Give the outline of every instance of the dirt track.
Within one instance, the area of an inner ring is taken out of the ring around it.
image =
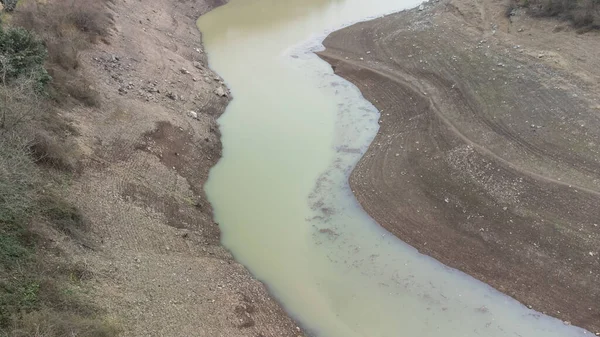
[[[353,172],[350,181],[354,193],[367,212],[383,226],[421,252],[474,276],[535,309],[595,332],[600,332],[600,146],[599,58],[600,42],[597,32],[578,36],[564,24],[556,21],[536,21],[519,12],[509,21],[504,15],[503,2],[490,0],[448,0],[429,4],[421,11],[413,10],[358,24],[333,33],[324,42],[327,49],[319,55],[333,66],[336,73],[356,84],[367,98],[381,111],[380,130],[368,151]]]

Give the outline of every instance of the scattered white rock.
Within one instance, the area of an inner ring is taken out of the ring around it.
[[[419,11],[423,11],[425,8],[425,7],[422,3],[418,8]]]
[[[194,111],[189,111],[189,116],[195,119],[198,119],[198,114]]]

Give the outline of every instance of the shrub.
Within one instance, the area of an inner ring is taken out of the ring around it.
[[[40,88],[50,80],[50,77],[43,66],[47,56],[47,52],[43,42],[32,33],[22,28],[13,28],[3,29],[0,25],[0,65],[2,72],[2,82],[5,83],[23,76],[33,78]]]
[[[36,163],[42,164],[46,166],[65,171],[72,172],[75,168],[77,159],[73,154],[71,150],[73,146],[69,146],[60,141],[57,136],[55,136],[43,131],[37,131],[30,143],[30,149],[32,157]]]
[[[591,29],[600,29],[600,1],[596,0],[512,0],[508,4],[509,8],[524,7],[530,15],[541,17],[554,17],[568,21],[582,32]]]
[[[5,134],[0,137],[0,223],[15,225],[20,224],[29,216],[34,200],[34,196],[33,191],[36,184],[39,173],[38,169],[29,154],[28,145],[26,140],[18,136]]]
[[[16,7],[18,0],[0,0],[0,2],[3,6],[5,11],[9,12],[13,11]]]
[[[96,92],[90,86],[84,73],[79,69],[79,53],[89,47],[89,45],[108,35],[112,24],[112,18],[107,7],[107,0],[49,0],[44,2],[36,1],[23,2],[13,16],[13,24],[20,26],[37,33],[45,42],[48,53],[47,68],[53,79],[50,90],[57,102],[64,104],[75,101],[80,102],[87,106],[98,106],[100,101]]]
[[[23,76],[9,84],[0,82],[0,134],[3,134],[27,123],[31,121],[43,111],[41,108],[39,90],[37,90],[38,82],[33,78],[27,78]]]

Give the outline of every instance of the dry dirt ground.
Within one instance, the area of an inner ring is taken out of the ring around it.
[[[70,187],[70,199],[82,212],[91,230],[91,236],[84,248],[66,237],[53,243],[93,272],[90,298],[124,329],[123,336],[298,336],[302,333],[295,323],[269,295],[264,285],[258,281],[219,244],[219,228],[211,219],[211,208],[202,190],[210,169],[220,157],[221,145],[216,120],[229,101],[227,90],[219,77],[208,69],[195,21],[201,14],[225,2],[220,0],[195,1],[123,0],[110,5],[116,21],[114,29],[105,43],[100,43],[80,56],[82,71],[89,75],[95,90],[101,93],[100,108],[79,108],[64,112],[80,132],[77,140],[85,158]]]
[[[504,0],[442,0],[429,2],[420,8],[357,24],[332,34],[325,40],[326,50],[319,55],[331,63],[336,73],[352,81],[381,112],[379,133],[351,176],[350,182],[357,198],[369,214],[387,229],[422,252],[478,278],[534,309],[595,332],[600,332],[600,145],[600,57],[600,34],[596,32],[579,35],[560,21],[532,19],[519,10],[510,19],[505,16]]]

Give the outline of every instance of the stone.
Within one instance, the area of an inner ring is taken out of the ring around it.
[[[205,69],[204,68],[203,65],[199,62],[195,61],[194,63],[193,61],[193,66],[198,69],[201,70]]]
[[[421,4],[418,8],[419,11],[423,11],[425,8],[423,4]]]
[[[195,119],[198,119],[198,114],[194,111],[189,111],[189,116]]]
[[[181,68],[180,71],[182,74],[189,74],[189,71],[184,68]]]
[[[227,94],[223,87],[219,87],[215,90],[215,94],[216,94],[221,97],[226,97],[227,95]]]

